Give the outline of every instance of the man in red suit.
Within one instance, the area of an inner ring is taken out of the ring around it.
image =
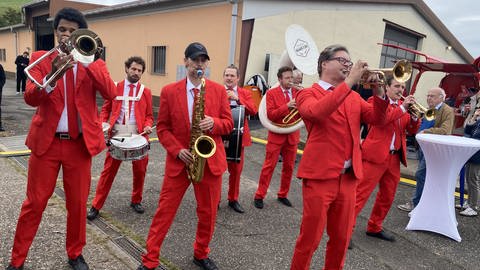
[[[268,135],[266,149],[265,160],[260,174],[258,187],[254,197],[254,206],[259,209],[264,208],[264,200],[271,181],[272,176],[280,154],[283,156],[283,163],[280,188],[277,194],[277,200],[288,207],[292,207],[291,203],[287,198],[293,173],[297,147],[301,131],[297,130],[286,134],[280,134],[269,130]],[[277,73],[277,77],[279,81],[279,86],[268,90],[266,94],[266,107],[268,119],[273,122],[278,124],[282,124],[282,119],[289,114],[291,110],[296,109],[296,103],[295,98],[297,94],[297,89],[293,88],[293,77],[292,68],[285,66],[279,69]],[[289,123],[296,120],[292,119]]]
[[[193,42],[186,48],[184,61],[188,77],[184,79],[166,86],[162,89],[160,99],[160,108],[157,126],[157,134],[160,142],[167,151],[165,174],[158,207],[152,221],[146,244],[147,253],[142,256],[143,264],[137,268],[140,270],[155,269],[159,264],[159,257],[162,244],[175,216],[176,212],[187,189],[191,183],[188,177],[186,167],[194,161],[189,147],[191,134],[192,115],[195,97],[201,88],[201,81],[210,59],[206,49],[201,43]],[[198,126],[204,134],[211,137],[217,145],[216,151],[205,163],[203,177],[200,182],[192,184],[197,203],[197,213],[198,221],[196,237],[194,244],[194,253],[193,262],[205,270],[218,269],[213,261],[209,257],[209,244],[214,232],[218,204],[220,199],[222,180],[222,175],[227,168],[226,156],[221,135],[228,135],[233,127],[233,122],[226,92],[223,86],[205,78],[205,96],[204,111],[205,117],[201,119]]]
[[[379,187],[374,205],[368,223],[366,235],[376,237],[388,241],[395,241],[394,237],[383,230],[382,224],[394,200],[395,194],[400,178],[400,162],[407,167],[406,156],[406,133],[415,134],[419,128],[420,122],[416,117],[410,116],[407,111],[409,107],[414,101],[413,96],[407,96],[402,104],[401,100],[405,87],[405,83],[396,81],[392,76],[388,76],[386,84],[386,94],[390,103],[387,109],[385,124],[379,125],[371,125],[367,136],[362,145],[362,150],[364,174],[364,178],[358,183],[355,210],[355,214],[354,225],[357,216],[363,208],[370,195],[379,183]],[[373,103],[372,97],[367,101]]]
[[[137,135],[142,133],[148,142],[148,136],[152,131],[153,118],[151,90],[143,86],[139,81],[145,69],[145,61],[140,57],[129,57],[125,63],[126,79],[117,84],[117,98],[114,100],[106,100],[102,107],[101,116],[102,122],[108,122],[110,127],[109,131],[109,137],[122,134],[128,136]],[[96,190],[96,194],[93,200],[92,205],[87,215],[88,220],[94,220],[98,215],[108,195],[115,177],[121,164],[121,160],[112,158],[111,153],[107,151],[103,169]],[[133,177],[133,187],[130,206],[138,213],[144,213],[144,209],[141,203],[145,176],[148,163],[148,154],[144,158],[132,161]],[[130,117],[126,117],[127,112]],[[128,123],[124,122],[128,118]],[[134,100],[129,101],[129,98]]]
[[[320,80],[311,87],[300,91],[297,96],[297,107],[309,134],[298,170],[298,177],[302,179],[303,207],[302,223],[292,259],[291,269],[300,270],[309,269],[312,257],[321,240],[326,225],[329,238],[327,244],[324,269],[342,269],[348,244],[352,231],[355,206],[355,191],[358,180],[364,178],[360,145],[360,124],[361,120],[368,123],[383,123],[388,102],[383,98],[383,92],[375,90],[375,95],[382,95],[374,97],[372,105],[363,100],[358,93],[352,91],[351,87],[359,81],[368,67],[367,63],[360,60],[354,66],[346,47],[339,45],[326,47],[321,53],[318,60],[318,72]]]
[[[104,99],[113,99],[115,95],[115,84],[111,79],[104,61],[99,59],[89,64],[76,62],[71,54],[59,53],[55,52],[33,67],[30,72],[37,82],[45,82],[66,63],[66,68],[53,77],[52,81],[44,88],[40,88],[29,79],[24,98],[26,103],[38,108],[31,122],[31,127],[25,143],[32,152],[29,161],[26,197],[18,220],[10,264],[7,270],[23,269],[24,262],[41,220],[43,212],[54,190],[60,167],[63,173],[63,183],[66,201],[67,217],[66,248],[70,266],[76,270],[86,270],[88,266],[82,255],[82,250],[86,242],[86,206],[91,182],[91,158],[106,148],[101,123],[98,118],[95,92],[98,90]],[[56,14],[53,25],[59,43],[64,43],[76,29],[88,27],[85,19],[79,11],[71,8],[64,8]],[[32,54],[32,63],[47,52],[39,51]]]
[[[244,162],[244,147],[250,146],[252,142],[248,125],[247,115],[253,115],[257,114],[257,109],[252,98],[251,92],[243,88],[238,87],[239,73],[238,67],[231,65],[224,70],[223,78],[225,87],[227,90],[227,95],[231,106],[243,105],[245,108],[245,114],[240,158],[240,162],[228,161],[229,182],[228,201],[228,205],[235,211],[239,213],[244,213],[244,209],[238,202],[240,183],[240,178]]]

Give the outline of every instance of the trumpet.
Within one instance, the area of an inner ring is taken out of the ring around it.
[[[415,101],[414,103],[409,106],[407,110],[409,114],[417,118],[418,119],[424,118],[428,121],[430,121],[435,120],[436,116],[435,111],[434,109],[428,109]],[[401,99],[403,100],[406,98],[403,96],[401,96]]]
[[[409,80],[412,74],[412,64],[408,60],[402,59],[395,63],[394,67],[390,68],[375,69],[367,70],[363,75],[360,80],[359,84],[363,86],[364,89],[370,89],[376,86],[382,86],[386,85],[387,81],[387,76],[392,75],[396,81],[401,82],[405,82]],[[368,82],[368,78],[373,74],[378,74],[379,82],[374,83]]]
[[[53,79],[61,73],[65,71],[66,67],[70,64],[71,60],[68,61],[63,65],[43,84],[39,83],[30,73],[30,69],[34,67],[44,59],[53,53],[57,52],[60,53],[72,54],[75,61],[86,63],[92,63],[95,59],[95,54],[103,52],[103,45],[101,39],[94,32],[87,29],[78,29],[72,33],[69,39],[65,42],[52,49],[25,68],[24,72],[32,82],[36,84],[39,88],[44,88],[51,83]]]

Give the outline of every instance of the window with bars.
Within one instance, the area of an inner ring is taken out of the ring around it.
[[[152,46],[152,73],[155,74],[159,74],[163,75],[166,74],[166,46]]]
[[[2,48],[1,50],[0,48],[0,61],[5,62],[6,60],[6,49]]]
[[[387,24],[385,30],[384,36],[383,43],[395,45],[416,50],[417,49],[419,40],[422,36],[413,33],[400,28],[393,25]],[[394,66],[396,60],[405,59],[409,61],[415,61],[415,56],[414,54],[401,49],[383,46],[381,51],[380,68],[390,68]],[[411,83],[410,79],[406,84],[406,88],[410,90]]]

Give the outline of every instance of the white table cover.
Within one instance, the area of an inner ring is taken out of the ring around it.
[[[426,162],[426,179],[422,195],[419,203],[412,212],[410,220],[406,228],[408,230],[422,230],[434,232],[444,235],[460,242],[461,238],[458,232],[454,205],[455,201],[454,195],[457,176],[465,162],[476,152],[480,149],[480,140],[472,139],[458,136],[427,134],[417,134],[416,139],[420,146],[424,154]]]

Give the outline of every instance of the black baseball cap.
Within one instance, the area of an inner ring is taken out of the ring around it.
[[[199,56],[204,55],[209,61],[210,59],[208,53],[205,47],[205,46],[198,42],[195,42],[188,45],[185,51],[185,58],[195,59],[196,58]]]

